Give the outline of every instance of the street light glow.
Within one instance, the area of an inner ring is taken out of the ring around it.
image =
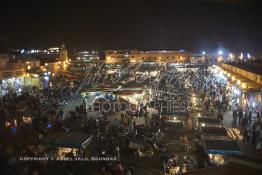
[[[223,51],[221,50],[219,50],[218,53],[219,55],[223,55]]]
[[[248,52],[247,54],[247,58],[250,59],[251,57],[251,56]]]
[[[243,53],[240,54],[240,59],[243,59]]]
[[[235,56],[231,53],[229,53],[229,58],[233,59],[232,58]]]

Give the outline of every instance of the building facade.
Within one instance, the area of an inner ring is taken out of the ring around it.
[[[21,77],[25,75],[26,73],[25,64],[23,63],[10,63],[9,61],[8,54],[0,54],[0,80],[3,80],[11,78]]]
[[[22,76],[26,75],[26,70],[24,66],[24,64],[16,63],[10,63],[12,64],[7,64],[0,67],[0,78],[1,80],[17,77],[24,77]]]
[[[64,44],[62,44],[60,49],[59,50],[59,57],[56,59],[59,61],[68,61],[68,52]]]
[[[238,67],[227,64],[222,63],[220,66],[224,71],[223,71],[231,81],[231,82],[234,86],[233,85],[234,89],[232,90],[236,91],[236,90],[240,93],[237,93],[239,97],[239,102],[243,107],[247,107],[259,108],[261,107],[262,99],[262,75],[247,71]]]
[[[9,63],[1,59],[0,72],[0,97],[8,92],[8,89],[13,89],[17,91],[21,88],[24,83],[24,77],[26,77],[26,72],[25,65],[21,63]]]
[[[120,50],[109,50],[105,51],[105,62],[108,64],[121,64],[125,62],[134,63],[144,62],[151,61],[161,63],[185,63],[190,62],[191,54],[186,52],[172,51],[167,51],[163,50],[159,51],[144,51],[134,50],[130,51]]]
[[[9,61],[8,56],[7,54],[0,54],[0,66],[2,66],[6,65],[8,61]]]

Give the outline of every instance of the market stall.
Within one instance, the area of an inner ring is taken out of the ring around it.
[[[237,141],[231,139],[227,136],[204,136],[203,141],[204,149],[206,153],[208,156],[210,163],[216,165],[221,165],[225,163],[226,163],[227,159],[225,158],[229,155],[239,155],[241,152],[238,144]]]
[[[80,151],[86,149],[88,145],[92,142],[93,136],[82,132],[78,132],[64,133],[59,132],[51,135],[47,138],[47,143],[48,147],[55,148],[57,148],[57,154],[61,157],[65,157],[67,153],[73,152],[74,156],[75,155]]]
[[[198,129],[202,127],[211,126],[221,126],[222,124],[222,123],[219,119],[215,118],[207,117],[197,117],[194,119],[194,123],[196,130],[198,127]]]
[[[210,136],[226,136],[228,135],[227,130],[225,127],[219,126],[205,126],[207,127],[202,127],[200,130],[200,131],[203,135]]]

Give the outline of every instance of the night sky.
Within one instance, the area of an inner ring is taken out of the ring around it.
[[[0,32],[0,49],[3,51],[12,48],[27,48],[56,46],[63,42],[71,49],[75,48],[80,49],[111,49],[115,48],[126,49],[142,49],[146,50],[159,49],[178,49],[182,48],[190,51],[213,50],[219,48],[225,48],[234,51],[262,52],[262,20],[258,18],[261,16],[261,4],[254,0],[183,0],[179,1],[173,0],[103,0],[84,1],[70,0],[56,0],[51,1],[43,0],[33,1],[19,0],[15,1],[9,0],[5,1],[1,0],[0,21],[1,19]]]

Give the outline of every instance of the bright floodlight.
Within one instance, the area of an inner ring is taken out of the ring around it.
[[[229,53],[229,57],[232,59],[234,56],[232,53]]]
[[[223,51],[221,50],[219,50],[218,53],[219,55],[223,55]]]
[[[243,59],[243,53],[240,54],[240,59]]]
[[[207,53],[204,51],[202,51],[202,54],[205,55]]]
[[[251,56],[248,52],[247,54],[247,58],[250,59],[251,57]]]

